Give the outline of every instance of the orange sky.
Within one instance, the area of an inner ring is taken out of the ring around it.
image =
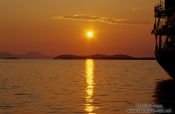
[[[153,6],[160,0],[1,0],[0,3],[0,51],[4,51],[21,54],[30,51],[37,51],[46,54],[51,55],[68,54],[81,54],[86,55],[99,53],[104,54],[129,54],[135,56],[153,56],[154,46],[154,36],[150,34],[154,20],[153,15]],[[88,29],[93,29],[95,32],[95,38],[90,41],[85,38],[84,33]]]

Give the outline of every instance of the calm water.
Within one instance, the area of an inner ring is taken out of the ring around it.
[[[174,82],[169,79],[169,77],[162,69],[154,60],[146,61],[137,61],[103,60],[0,60],[0,114],[72,114],[127,114],[129,109],[135,109],[146,105],[157,104],[162,104],[166,108],[173,108],[175,100],[174,87]],[[168,90],[165,88],[169,88]]]

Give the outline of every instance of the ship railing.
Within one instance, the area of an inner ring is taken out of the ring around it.
[[[170,24],[167,22],[163,22],[159,23],[159,26],[153,28],[155,29],[153,30],[155,34],[160,35],[167,35],[169,30],[170,30]]]
[[[167,22],[166,24],[159,25],[158,30],[165,30],[170,28],[170,26]]]
[[[164,42],[163,44],[162,42],[162,46],[161,49],[165,49],[174,48],[175,47],[175,43],[173,42]]]
[[[155,15],[155,17],[165,17],[166,15],[165,2],[166,1],[162,1],[156,5],[154,9]]]

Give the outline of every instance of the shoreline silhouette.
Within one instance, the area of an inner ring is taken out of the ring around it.
[[[65,60],[72,59],[94,59],[109,60],[155,60],[155,58],[153,57],[135,57],[128,55],[124,54],[120,54],[108,55],[102,54],[86,55],[88,56],[82,55],[66,54],[59,55],[54,57],[55,56],[50,56],[42,54],[43,53],[35,52],[29,52],[24,54],[18,55],[19,54],[14,54],[6,52],[0,52],[0,59],[67,59]]]

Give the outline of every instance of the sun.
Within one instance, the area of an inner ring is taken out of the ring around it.
[[[94,37],[94,32],[92,31],[88,31],[86,34],[87,38],[91,39],[92,38]]]

